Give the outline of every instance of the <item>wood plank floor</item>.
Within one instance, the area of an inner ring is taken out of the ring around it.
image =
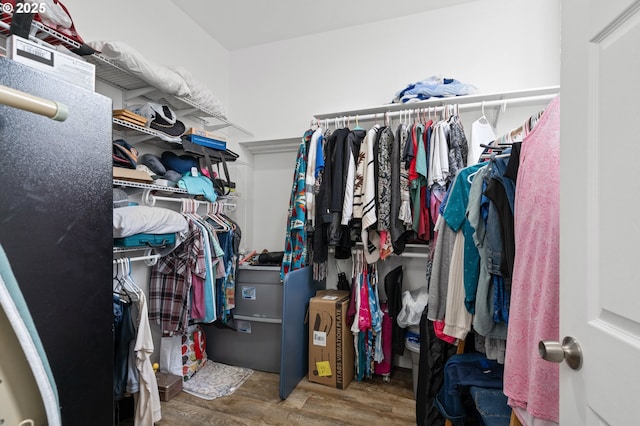
[[[415,425],[415,404],[413,393],[411,370],[395,367],[389,383],[383,383],[382,376],[376,376],[370,380],[360,382],[352,381],[345,391],[310,382],[304,377],[288,398],[282,402],[278,397],[279,375],[257,371],[232,395],[210,401],[199,398],[183,392],[169,401],[162,403],[162,419],[156,426],[256,425],[302,425],[306,426],[323,425]]]

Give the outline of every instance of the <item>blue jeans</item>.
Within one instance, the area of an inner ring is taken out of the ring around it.
[[[444,376],[444,383],[434,401],[434,405],[442,414],[446,418],[451,421],[454,426],[464,426],[465,412],[462,397],[462,392],[470,386],[477,386],[492,389],[502,389],[503,381],[504,366],[493,360],[489,360],[481,353],[466,353],[452,356],[445,365]]]

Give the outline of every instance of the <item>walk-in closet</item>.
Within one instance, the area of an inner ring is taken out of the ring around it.
[[[632,408],[640,391],[638,294],[635,261],[637,180],[630,160],[640,155],[632,130],[637,117],[640,2],[487,0],[327,1],[226,2],[218,0],[172,0],[96,3],[73,0],[1,0],[0,17],[0,425],[31,426],[375,425],[476,426],[632,425],[638,422]]]

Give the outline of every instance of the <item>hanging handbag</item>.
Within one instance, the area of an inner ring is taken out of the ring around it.
[[[204,160],[205,165],[200,169],[206,169],[211,177],[216,193],[221,196],[228,195],[234,185],[231,181],[227,161],[235,161],[239,156],[235,153],[227,149],[223,151],[214,150],[201,145],[196,144],[184,138],[182,143],[184,151],[194,154],[201,155]],[[217,166],[217,173],[214,173],[212,158]],[[220,163],[222,163],[224,175],[223,180],[220,170]]]
[[[188,380],[201,368],[207,363],[206,343],[206,339],[204,331],[200,325],[192,325],[187,328],[186,332],[182,337],[182,374],[184,381]]]

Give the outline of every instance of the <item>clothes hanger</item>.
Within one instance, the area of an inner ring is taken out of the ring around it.
[[[195,212],[197,208],[197,201],[187,198],[182,198],[182,205],[181,212],[186,218],[199,223],[203,218],[196,216]]]
[[[214,223],[220,227],[216,228],[216,231],[227,232],[231,230],[231,228],[227,222],[222,219],[219,215],[217,208],[219,204],[218,202],[214,203],[207,203],[207,217],[211,219]]]
[[[485,101],[483,100],[481,104],[481,113],[482,115],[477,121],[482,124],[488,124],[488,119],[486,118],[485,111]]]
[[[486,166],[479,167],[478,170],[477,170],[469,175],[468,177],[467,175],[467,181],[468,183],[472,183],[474,177],[482,170],[488,166],[484,165]]]
[[[353,130],[364,130],[359,124],[359,117],[357,114],[355,117],[355,121],[356,125]]]
[[[143,291],[136,285],[131,276],[131,263],[129,258],[122,258],[123,273],[124,289],[129,295],[132,300],[136,302],[140,300],[140,293]]]
[[[122,267],[123,264],[122,259],[117,259],[116,264],[116,273],[113,279],[114,285],[112,290],[114,295],[118,296],[121,302],[126,303],[131,303],[131,298],[130,294],[126,291],[122,273],[123,272]]]

